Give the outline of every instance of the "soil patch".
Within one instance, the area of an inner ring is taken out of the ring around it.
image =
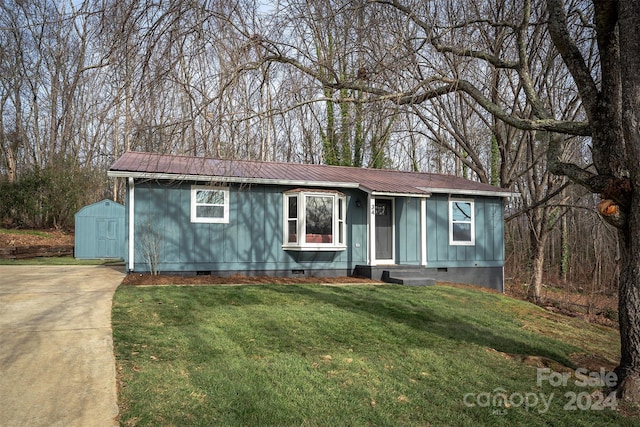
[[[186,276],[170,275],[158,275],[154,276],[149,274],[129,273],[123,281],[121,285],[128,286],[180,285],[204,285],[227,284],[332,284],[336,285],[341,284],[378,284],[383,283],[378,281],[360,277],[283,277],[261,276],[251,276],[235,275],[226,277],[203,275]]]
[[[59,246],[74,245],[74,235],[65,231],[53,229],[49,230],[39,230],[35,231],[27,230],[10,230],[0,229],[0,247],[33,246]]]
[[[551,312],[557,313],[573,317],[578,317],[588,322],[616,328],[618,327],[618,317],[617,308],[618,300],[617,295],[610,295],[599,293],[588,293],[548,286],[543,286],[538,305]],[[508,282],[505,285],[505,294],[520,300],[527,301],[527,286]]]

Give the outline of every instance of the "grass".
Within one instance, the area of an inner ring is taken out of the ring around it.
[[[147,287],[120,287],[115,294],[113,310],[114,341],[120,382],[119,400],[122,425],[205,426],[215,425],[236,426],[412,426],[533,425],[578,426],[633,425],[637,420],[626,418],[614,410],[571,410],[571,396],[578,396],[581,409],[596,401],[593,388],[577,386],[574,370],[566,386],[552,387],[548,380],[537,385],[537,372],[530,360],[551,366],[551,372],[581,367],[574,362],[598,355],[607,370],[617,361],[617,331],[550,313],[538,307],[497,294],[445,286],[415,288],[390,285],[372,286],[265,285],[261,286]],[[540,401],[541,393],[547,402],[553,393],[548,411]],[[506,405],[499,402],[500,393],[508,397]],[[526,398],[530,407],[521,403]]]

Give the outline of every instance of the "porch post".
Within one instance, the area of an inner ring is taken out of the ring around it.
[[[129,198],[128,202],[129,208],[129,216],[128,231],[129,235],[128,262],[128,270],[133,272],[135,263],[134,256],[135,258],[134,247],[135,226],[134,215],[134,201],[135,199],[134,194],[134,190],[135,186],[133,177],[128,177],[129,191]]]
[[[369,213],[367,218],[368,226],[368,264],[372,266],[376,265],[376,261],[375,253],[376,255],[375,240],[375,198],[369,194],[368,199]]]
[[[426,204],[427,198],[423,196],[420,200],[420,232],[421,254],[421,265],[426,267],[427,263],[427,232],[426,223],[427,225],[426,216]]]

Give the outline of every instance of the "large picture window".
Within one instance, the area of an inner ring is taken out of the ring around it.
[[[346,199],[343,193],[331,191],[314,191],[294,190],[284,194],[284,206],[285,218],[284,231],[285,231],[283,248],[290,250],[346,250],[345,235],[345,225]]]
[[[474,215],[474,202],[470,200],[449,200],[449,227],[450,245],[475,245],[475,228],[474,224],[475,220]]]
[[[229,223],[229,191],[227,187],[199,186],[195,185],[191,187],[191,222],[200,223]]]

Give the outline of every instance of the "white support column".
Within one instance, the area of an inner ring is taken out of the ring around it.
[[[370,195],[368,195],[368,234],[368,265],[375,265],[375,256],[376,252],[375,243],[375,199]]]
[[[128,180],[129,192],[129,218],[128,231],[129,235],[128,262],[128,267],[129,271],[134,271],[134,260],[135,254],[134,250],[135,246],[134,242],[135,230],[134,223],[135,225],[134,216],[134,199],[135,201],[134,192],[135,188],[134,183],[134,178],[130,176]]]
[[[426,205],[427,197],[420,198],[420,231],[421,253],[421,265],[426,267],[427,263],[427,231],[426,224],[427,226],[426,215]]]

